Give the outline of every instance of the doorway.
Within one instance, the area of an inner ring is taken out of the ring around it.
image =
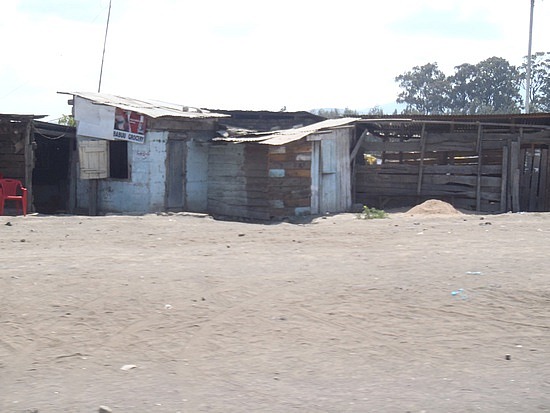
[[[330,133],[310,136],[308,139],[313,141],[313,150],[311,171],[312,179],[312,190],[311,209],[313,214],[337,213],[347,211],[351,206],[351,186],[350,151],[350,139],[354,131],[349,128],[336,129]]]
[[[66,213],[70,212],[71,155],[74,151],[75,139],[67,133],[60,133],[57,131],[53,133],[35,128],[34,139],[35,146],[34,155],[34,166],[32,174],[33,202],[35,212],[49,214],[62,213]]]
[[[547,145],[529,145],[521,148],[520,153],[520,165],[521,165],[519,198],[521,211],[527,211],[531,212],[538,211],[548,211],[550,207],[549,202],[550,191],[548,191],[549,173],[549,150]]]
[[[186,141],[185,139],[180,139],[176,136],[174,137],[171,135],[168,140],[167,149],[166,191],[166,210],[175,212],[184,210],[185,178]]]

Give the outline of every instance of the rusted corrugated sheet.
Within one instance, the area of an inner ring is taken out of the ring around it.
[[[31,115],[11,114],[0,114],[0,119],[4,121],[27,121],[35,119],[40,119],[45,117],[47,115]]]
[[[217,138],[218,141],[224,141],[237,143],[256,142],[260,144],[271,145],[284,145],[301,139],[309,135],[318,133],[335,128],[345,126],[354,123],[360,119],[356,118],[342,118],[340,119],[330,119],[307,126],[298,128],[282,130],[272,132],[256,133],[244,136],[223,138]]]
[[[111,106],[144,114],[152,118],[221,118],[225,118],[229,115],[210,112],[206,110],[164,102],[152,100],[141,100],[101,93],[85,92],[62,92],[62,93],[80,97],[88,100],[94,103],[104,105]]]

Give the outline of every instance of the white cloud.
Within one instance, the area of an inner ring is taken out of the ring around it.
[[[399,91],[393,78],[414,66],[436,61],[445,72],[451,73],[454,66],[465,62],[474,63],[492,56],[501,56],[518,65],[527,51],[529,2],[507,0],[388,0],[384,2],[355,0],[328,3],[309,0],[266,2],[243,0],[213,0],[202,2],[183,0],[113,0],[105,61],[102,91],[133,97],[149,98],[212,108],[255,109],[277,110],[284,105],[290,110],[305,110],[317,107],[366,108],[394,101]],[[5,58],[0,67],[0,113],[46,113],[55,117],[68,112],[65,96],[56,95],[57,91],[97,91],[108,0],[85,0],[86,8],[63,6],[65,0],[3,0],[0,16],[0,36],[11,41],[3,43]],[[536,0],[533,51],[550,51],[550,3]]]

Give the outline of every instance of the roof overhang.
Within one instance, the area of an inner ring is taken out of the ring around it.
[[[196,119],[219,118],[227,118],[229,115],[212,112],[205,110],[182,105],[153,100],[142,100],[113,95],[100,93],[86,92],[58,92],[58,93],[76,96],[90,101],[95,104],[109,106],[140,113],[152,118],[171,118]]]

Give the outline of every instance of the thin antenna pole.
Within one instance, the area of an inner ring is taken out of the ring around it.
[[[109,24],[111,9],[111,0],[109,0],[109,7],[107,21],[105,33],[104,43],[102,56],[101,67],[100,72],[98,89],[98,93],[100,93],[101,89],[102,76],[103,70],[104,61],[106,46],[107,36],[108,32]]]
[[[530,100],[531,78],[532,52],[532,36],[533,26],[534,4],[535,0],[531,0],[530,13],[529,37],[528,48],[527,64],[526,75],[526,88],[525,109],[525,113],[530,113]]]

